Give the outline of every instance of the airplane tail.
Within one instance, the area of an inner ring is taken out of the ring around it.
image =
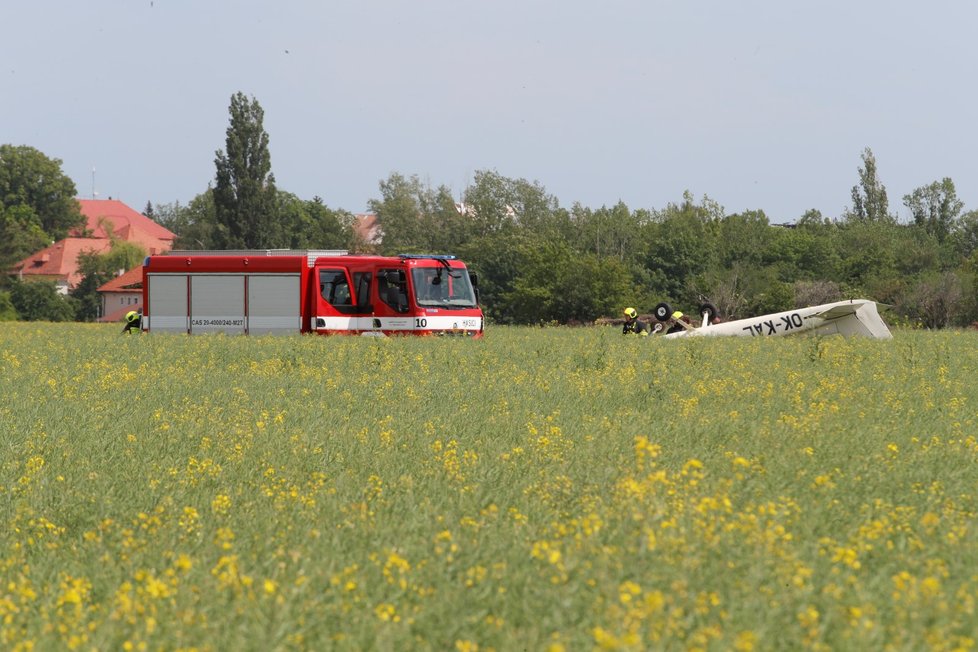
[[[814,333],[829,334],[841,334],[845,336],[857,335],[879,339],[891,339],[892,335],[879,313],[880,308],[886,309],[890,306],[867,300],[853,300],[833,304],[825,310],[814,315],[824,320],[823,324],[815,329]]]

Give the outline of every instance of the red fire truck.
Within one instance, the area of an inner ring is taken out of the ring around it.
[[[245,251],[177,251],[146,257],[143,267],[143,311],[141,328],[148,332],[253,334],[309,332],[328,334],[382,335],[410,334],[482,336],[484,323],[478,301],[476,274],[469,274],[464,264],[453,255],[405,254],[394,257],[351,255],[344,251],[249,250]]]

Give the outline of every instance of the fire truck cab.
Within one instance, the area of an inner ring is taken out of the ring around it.
[[[145,258],[143,269],[143,330],[149,332],[254,334],[308,332],[323,334],[389,335],[400,334],[459,335],[481,337],[484,325],[483,314],[478,304],[477,280],[455,256],[442,254],[404,254],[393,257],[348,254],[344,251],[257,250],[253,251],[177,251]]]

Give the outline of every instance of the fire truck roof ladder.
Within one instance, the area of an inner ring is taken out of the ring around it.
[[[346,250],[304,250],[282,249],[258,249],[254,250],[240,249],[238,250],[172,250],[166,255],[179,256],[197,256],[201,255],[212,256],[307,256],[307,264],[311,267],[318,257],[345,256],[350,253]]]

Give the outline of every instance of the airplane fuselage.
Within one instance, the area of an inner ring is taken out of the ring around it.
[[[727,322],[720,322],[665,335],[668,338],[695,336],[740,336],[759,337],[801,334],[825,334],[859,335],[882,339],[891,338],[890,331],[879,315],[877,302],[859,299],[838,302]]]

